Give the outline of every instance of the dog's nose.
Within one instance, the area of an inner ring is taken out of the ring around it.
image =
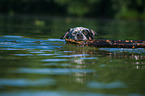
[[[83,35],[79,33],[79,34],[76,35],[78,36],[83,36]]]
[[[83,35],[79,33],[78,35],[77,33],[77,39],[79,40],[83,40]]]

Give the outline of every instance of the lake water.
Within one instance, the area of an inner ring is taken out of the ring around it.
[[[78,26],[82,26],[94,29],[97,32],[101,34],[101,35],[95,38],[108,39],[117,39],[128,40],[132,39],[136,40],[139,39],[144,40],[145,36],[145,23],[143,22],[132,21],[114,20],[85,19],[77,18],[66,18],[54,17],[32,16],[0,16],[0,81],[0,96],[145,96],[145,48],[130,49],[132,48],[99,48],[83,47],[66,44],[64,40],[58,38],[65,33],[68,28]]]

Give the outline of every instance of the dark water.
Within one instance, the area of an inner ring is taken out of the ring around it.
[[[83,26],[95,29],[95,30],[101,34],[103,34],[97,38],[122,39],[141,39],[145,38],[145,34],[144,29],[145,24],[143,22],[129,21],[103,20],[66,18],[44,17],[27,16],[15,17],[11,17],[1,16],[0,19],[0,59],[0,96],[145,96],[145,49],[141,48],[134,49],[128,48],[99,48],[81,47],[65,44],[65,40],[60,40],[59,37],[70,27],[79,26]]]

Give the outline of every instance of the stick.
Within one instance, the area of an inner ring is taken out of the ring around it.
[[[70,44],[84,45],[85,46],[97,47],[101,48],[99,47],[112,48],[145,48],[145,40],[110,40],[98,39],[94,40],[80,41],[76,41],[72,39],[65,39],[66,42]]]

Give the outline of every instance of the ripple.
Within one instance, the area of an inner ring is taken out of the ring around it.
[[[0,37],[1,46],[0,47],[3,48],[15,48],[30,49],[37,49],[50,50],[54,50],[56,48],[60,48],[60,42],[57,42],[62,40],[58,39],[54,39],[44,40],[38,39],[24,38],[21,36],[2,36],[4,37]],[[58,44],[53,44],[55,43],[50,41],[56,41],[57,43]]]
[[[46,53],[44,52],[39,51],[37,52],[29,52],[32,53]]]
[[[20,73],[28,73],[32,74],[30,73],[37,74],[47,74],[60,75],[66,74],[67,76],[67,74],[76,73],[90,73],[94,72],[94,70],[88,69],[76,69],[62,68],[50,68],[36,69],[24,68],[20,68],[17,70],[13,72]]]
[[[31,54],[13,54],[16,56],[34,56]]]
[[[45,59],[41,61],[46,62],[57,62],[66,61],[70,61],[67,59]]]
[[[145,52],[144,48],[133,48],[135,49],[131,48],[99,48],[99,50],[101,50],[111,52],[115,52],[119,53],[124,52],[137,53],[142,54],[140,53],[145,53]]]
[[[89,82],[88,85],[90,88],[103,89],[107,89],[120,88],[126,88],[127,87],[124,83],[117,81],[115,82],[108,83],[96,82]]]
[[[60,39],[48,39],[48,41],[64,41],[66,40]]]
[[[22,38],[24,36],[19,36],[11,35],[7,35],[2,37],[13,38]]]
[[[54,83],[54,80],[50,79],[40,79],[36,80],[22,79],[0,79],[0,86],[17,86],[21,87],[32,86],[37,86],[44,85],[42,86],[49,85],[50,85]]]
[[[39,54],[36,56],[50,56],[57,55],[61,55],[59,54]]]
[[[89,59],[89,60],[94,59],[99,59],[96,57],[82,57],[78,59],[86,60]]]
[[[62,51],[66,53],[71,53],[76,51]]]
[[[80,57],[85,56],[89,56],[89,54],[77,54],[73,55],[67,55],[55,56],[58,57]]]
[[[0,48],[0,50],[24,50],[26,49],[22,49],[12,48]]]
[[[35,91],[27,90],[22,91],[18,90],[17,91],[13,91],[5,92],[1,93],[1,96],[119,96],[115,94],[110,94],[100,93],[86,92],[82,91],[84,92],[79,91],[81,92],[77,91],[79,92],[73,91],[75,92],[71,91],[45,91],[39,90]],[[139,94],[135,94],[135,96],[142,96]],[[131,96],[133,95],[128,95]]]

